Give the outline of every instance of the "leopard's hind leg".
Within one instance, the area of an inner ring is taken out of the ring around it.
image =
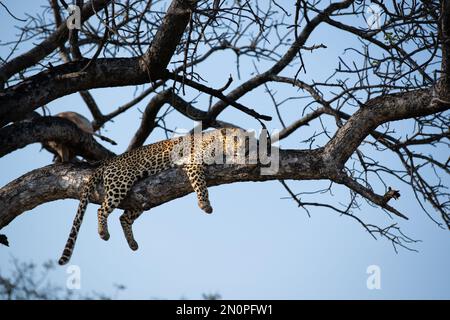
[[[113,206],[111,199],[105,198],[101,206],[98,210],[98,232],[100,236],[100,238],[106,241],[109,240],[110,236],[108,231],[107,220],[107,219],[109,215],[116,207],[117,206]]]
[[[138,243],[135,241],[133,233],[132,226],[133,222],[144,212],[141,210],[125,210],[123,214],[121,215],[120,220],[124,233],[126,239],[130,248],[134,251],[138,249]]]

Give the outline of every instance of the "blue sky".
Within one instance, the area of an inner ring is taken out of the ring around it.
[[[450,285],[449,231],[437,227],[422,212],[407,186],[390,180],[403,194],[393,205],[410,217],[409,221],[392,220],[381,210],[364,204],[359,214],[362,218],[386,225],[397,221],[406,234],[423,241],[413,246],[419,253],[400,249],[397,255],[387,240],[373,240],[362,227],[351,220],[324,209],[311,209],[311,218],[290,199],[281,199],[289,196],[278,182],[232,184],[209,188],[214,214],[207,216],[198,208],[194,193],[144,213],[135,224],[134,231],[141,248],[133,253],[127,246],[118,219],[120,211],[116,209],[110,217],[110,239],[107,243],[98,237],[96,223],[96,204],[89,205],[71,264],[80,266],[82,291],[113,292],[113,283],[123,284],[128,288],[119,297],[129,299],[168,298],[201,298],[201,294],[218,292],[225,299],[305,299],[316,298],[347,299],[450,298]],[[12,255],[24,261],[42,262],[51,259],[56,261],[62,251],[79,201],[68,199],[44,204],[20,216],[1,231],[9,237],[11,247],[0,247],[0,267],[2,271],[9,269]],[[348,45],[358,46],[358,41],[340,33],[333,36],[327,28],[321,27],[313,33],[312,40],[326,44],[327,48],[304,56],[307,67],[306,79],[324,80],[336,66],[338,57]],[[0,158],[0,182],[2,186],[30,170],[48,165],[52,156],[35,144]],[[119,143],[112,150],[117,153],[123,152],[139,124],[140,112],[150,98],[106,125],[103,133]],[[232,86],[239,85],[234,64],[235,58],[230,52],[217,55],[197,69],[213,88],[222,86],[230,73],[236,80]],[[133,97],[134,88],[109,88],[90,91],[106,114]],[[92,118],[77,93],[48,103],[48,107],[52,114],[63,111],[76,111]],[[273,106],[263,90],[256,90],[239,101],[264,113],[273,113]],[[20,17],[38,10],[40,1],[5,1],[9,8]],[[16,22],[0,8],[1,41],[12,40],[17,33],[13,26]],[[255,121],[229,108],[220,118],[248,128],[259,129]],[[381,270],[381,290],[370,290],[366,288],[367,268],[377,264]],[[314,130],[312,126],[301,130],[281,143],[282,148],[306,147],[299,142]],[[296,192],[326,187],[327,181],[287,181]],[[292,122],[303,108],[303,100],[292,100],[283,110],[287,123]],[[172,113],[166,118],[173,128],[192,128],[193,122]],[[338,187],[334,197],[316,195],[315,201],[322,200],[331,203],[348,199],[348,191]],[[66,285],[66,267],[58,267],[51,280],[62,286]],[[303,94],[285,86],[273,86],[280,98]],[[254,70],[250,58],[241,60],[243,80]],[[399,166],[394,158],[382,153],[388,166]],[[159,130],[146,143],[164,138]],[[276,119],[267,125],[271,128],[281,128]],[[408,128],[405,122],[396,124],[399,130]],[[9,51],[0,47],[0,56],[5,57]],[[208,99],[202,96],[198,101],[206,106]],[[258,66],[262,71],[271,64],[262,64]],[[334,129],[332,121],[326,122],[330,129]],[[193,97],[198,93],[194,92],[186,98]]]

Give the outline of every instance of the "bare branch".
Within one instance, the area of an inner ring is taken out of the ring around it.
[[[174,107],[178,112],[191,119],[197,121],[205,121],[208,117],[208,113],[200,110],[194,107],[189,103],[182,99],[181,97],[174,93],[172,89],[168,89],[153,97],[144,110],[140,126],[131,141],[127,149],[127,151],[143,145],[144,142],[156,126],[156,118],[159,111],[164,104],[168,103]]]
[[[17,57],[0,67],[0,84],[2,84],[6,81],[13,75],[35,64],[52,52],[62,43],[67,41],[69,31],[66,23],[62,23],[58,29],[49,37],[29,51]],[[92,0],[83,7],[81,11],[81,22],[85,21],[108,4],[111,0]]]
[[[351,178],[346,175],[341,175],[337,178],[333,180],[338,183],[343,184],[352,190],[361,195],[368,200],[379,206],[400,217],[405,219],[409,219],[405,215],[399,212],[399,211],[387,204],[386,197],[382,196],[376,194],[371,190],[364,186],[360,184],[355,180]]]
[[[21,117],[39,107],[57,98],[77,91],[95,88],[129,85],[135,85],[158,80],[162,75],[175,50],[183,34],[191,10],[195,7],[196,1],[186,0],[174,0],[167,13],[150,48],[142,57],[128,58],[111,58],[91,60],[82,60],[71,62],[55,67],[31,77],[0,94],[0,126],[3,126],[11,121],[20,120]],[[84,70],[88,62],[90,67]]]

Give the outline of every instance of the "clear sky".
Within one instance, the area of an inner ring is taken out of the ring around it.
[[[281,199],[288,196],[278,181],[259,183],[240,183],[209,188],[214,213],[208,216],[199,209],[194,194],[170,202],[143,214],[134,225],[135,235],[140,247],[137,252],[131,252],[124,239],[118,218],[121,211],[115,210],[109,218],[111,239],[107,242],[100,239],[97,233],[95,204],[89,205],[71,263],[81,268],[81,290],[86,293],[93,291],[112,293],[114,283],[124,284],[127,288],[119,297],[129,299],[168,298],[201,298],[201,294],[218,292],[225,299],[272,299],[347,298],[375,299],[388,298],[450,298],[450,231],[439,228],[423,213],[406,185],[393,182],[403,195],[393,205],[410,217],[410,221],[392,220],[381,210],[364,203],[359,214],[362,218],[385,225],[397,222],[406,234],[423,241],[412,246],[420,252],[412,252],[400,249],[397,255],[386,239],[375,240],[356,222],[324,209],[311,209],[311,218],[290,199]],[[9,269],[12,255],[24,261],[42,262],[50,259],[57,260],[65,243],[79,201],[67,199],[44,204],[18,217],[0,232],[9,236],[10,248],[0,247],[0,267],[2,271]],[[327,28],[318,28],[308,44],[325,43],[328,48],[304,56],[308,71],[304,78],[322,80],[337,66],[337,57],[346,47],[359,44],[342,34],[331,36]],[[50,164],[52,157],[36,143],[0,159],[0,186],[5,184],[29,171]],[[105,126],[103,133],[119,143],[112,150],[117,153],[123,152],[139,124],[140,112],[148,99]],[[233,54],[224,52],[196,69],[212,86],[221,87],[231,72],[238,84]],[[110,88],[91,91],[105,114],[133,97],[134,88]],[[49,103],[48,107],[52,114],[63,111],[76,111],[92,118],[77,93]],[[263,90],[257,90],[240,101],[262,112],[273,113],[273,106]],[[20,19],[39,10],[40,1],[18,1],[6,0],[6,4]],[[18,32],[13,27],[16,22],[0,8],[0,38],[2,42],[12,40]],[[235,111],[227,110],[220,119],[258,130],[257,122]],[[367,268],[372,265],[380,266],[381,274],[381,290],[369,290],[366,285]],[[299,143],[315,128],[307,128],[282,142],[281,147],[297,148],[306,146]],[[327,186],[327,182],[287,182],[297,193]],[[284,111],[289,124],[302,110],[303,100],[294,100]],[[344,188],[336,188],[335,198],[317,194],[315,200],[335,203],[349,198]],[[190,128],[195,124],[173,113],[167,119],[173,128]],[[63,287],[66,282],[66,267],[58,267],[51,280]],[[251,60],[245,58],[241,63],[242,78],[246,79],[253,70]],[[298,96],[303,93],[280,86],[278,96]],[[164,138],[159,130],[146,142],[151,142]],[[385,156],[387,165],[397,166],[393,159]],[[269,128],[280,128],[280,123],[274,119]],[[2,47],[0,54],[3,58],[10,52]],[[207,99],[199,98],[206,104]]]

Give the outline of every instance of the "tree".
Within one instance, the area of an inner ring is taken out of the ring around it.
[[[114,294],[110,296],[106,294],[94,292],[87,294],[80,294],[75,290],[71,290],[57,285],[50,280],[51,273],[55,270],[55,264],[50,260],[39,265],[32,262],[22,262],[15,258],[11,258],[11,268],[8,273],[4,270],[0,270],[0,300],[58,300],[77,299],[86,300],[97,299],[106,300],[117,299],[119,292],[127,288],[120,284],[114,284]]]
[[[303,148],[279,150],[279,171],[268,175],[260,175],[261,164],[212,165],[207,170],[209,186],[245,181],[278,180],[297,204],[308,211],[312,207],[324,207],[356,220],[373,236],[387,237],[393,244],[407,247],[412,240],[393,223],[383,226],[366,223],[357,214],[362,199],[399,219],[406,219],[408,215],[393,207],[391,199],[400,197],[399,189],[408,184],[422,209],[440,226],[450,227],[448,192],[449,159],[448,154],[450,90],[450,4],[446,1],[312,1],[300,0],[290,3],[275,1],[199,1],[191,0],[118,2],[105,0],[77,1],[81,16],[81,30],[69,27],[65,20],[67,3],[50,0],[50,8],[42,16],[29,18],[33,23],[19,26],[22,34],[14,44],[10,57],[3,58],[0,70],[0,157],[32,143],[54,141],[68,145],[87,161],[51,165],[31,171],[0,189],[0,229],[19,215],[43,203],[59,199],[80,197],[81,187],[100,160],[113,156],[112,152],[67,120],[38,114],[36,110],[61,97],[78,92],[92,115],[94,129],[99,130],[107,123],[145,99],[149,99],[139,126],[127,150],[141,146],[157,127],[169,135],[177,125],[165,122],[168,112],[161,109],[168,103],[170,110],[201,123],[203,129],[234,126],[233,120],[221,116],[224,110],[233,108],[264,125],[274,117],[283,128],[271,142],[301,135]],[[192,192],[187,180],[178,168],[153,176],[138,183],[120,208],[127,209],[139,204],[147,210]],[[326,39],[314,38],[320,27],[338,36],[359,40],[360,47],[351,47],[335,59],[337,65],[324,80],[308,69],[307,58],[326,48]],[[240,77],[241,61],[253,63],[255,73],[237,81],[225,73],[222,87],[216,88],[207,85],[198,69],[203,62],[226,50],[236,55],[236,72]],[[317,190],[315,194],[330,192],[339,184],[349,189],[348,203],[330,204],[322,200],[304,201],[313,191],[298,194],[289,187],[287,180],[328,180],[331,186],[326,190]],[[98,88],[145,85],[144,89],[126,104],[106,115],[88,90]],[[260,107],[246,106],[238,102],[255,90],[266,93],[273,106],[272,116]],[[43,36],[43,40],[34,48],[19,55],[14,55],[15,48]],[[282,106],[294,101],[302,106],[293,118]],[[208,107],[186,97],[197,94],[210,100]],[[278,98],[276,89],[282,87],[292,93],[285,99]],[[99,204],[103,192],[101,185],[91,200]],[[384,160],[387,154],[397,160],[395,167]],[[406,125],[400,130],[396,130],[399,119]],[[306,131],[307,126],[314,126],[315,131]],[[436,213],[429,212],[428,203]]]
[[[56,284],[50,280],[52,274],[55,270],[56,265],[51,259],[39,265],[32,262],[26,262],[20,261],[16,258],[11,258],[11,266],[9,272],[0,268],[0,300],[64,300],[71,299],[90,300],[94,299],[101,300],[114,300],[120,298],[120,293],[123,293],[127,288],[122,284],[113,284],[114,289],[112,293],[108,294],[101,292],[80,293],[76,290],[65,288]],[[203,300],[221,300],[221,295],[216,292],[214,293],[203,293],[201,296]]]

